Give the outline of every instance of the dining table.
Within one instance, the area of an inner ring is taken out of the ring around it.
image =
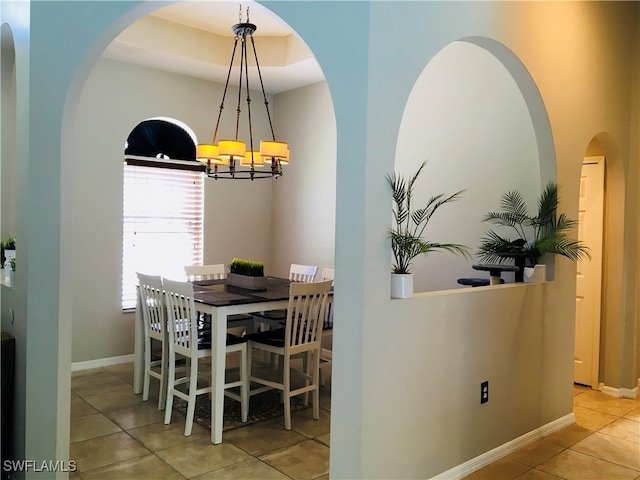
[[[211,442],[217,444],[222,443],[224,391],[226,352],[227,324],[228,316],[263,311],[283,309],[288,307],[290,279],[267,276],[267,288],[262,290],[250,290],[226,284],[226,279],[193,281],[195,306],[198,311],[211,316],[211,343],[212,347],[211,370],[211,384],[214,388],[211,397]],[[134,360],[134,393],[141,393],[144,373],[144,328],[141,310],[139,294],[136,309]],[[331,295],[328,301],[333,301]]]

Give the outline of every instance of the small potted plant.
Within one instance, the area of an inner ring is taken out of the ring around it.
[[[486,214],[483,221],[492,223],[500,227],[506,227],[516,234],[514,238],[489,230],[481,242],[478,254],[481,259],[489,263],[495,263],[506,260],[511,261],[521,269],[515,275],[516,282],[523,282],[526,276],[537,282],[546,280],[546,269],[540,263],[541,258],[546,254],[562,255],[572,260],[586,259],[591,257],[589,248],[579,241],[569,237],[569,232],[577,225],[576,221],[569,218],[564,214],[557,216],[559,201],[558,184],[549,182],[539,198],[537,212],[531,216],[521,193],[517,191],[509,191],[502,196],[500,201],[501,211]],[[532,273],[535,269],[539,273]]]
[[[393,225],[389,230],[394,263],[392,267],[391,278],[391,298],[410,298],[413,294],[413,275],[410,270],[412,265],[412,261],[416,256],[442,250],[468,257],[468,248],[464,245],[453,243],[439,243],[428,241],[422,237],[428,223],[434,214],[442,205],[458,199],[464,191],[462,190],[450,195],[442,193],[431,197],[423,207],[415,208],[413,204],[413,197],[415,184],[427,163],[423,162],[415,173],[407,180],[401,175],[395,173],[385,176],[391,189],[393,202]]]
[[[264,266],[263,262],[234,258],[229,265],[230,272],[227,276],[227,284],[251,290],[266,290],[267,286],[267,279],[264,275]]]
[[[1,242],[2,264],[1,262],[2,268],[8,268],[10,259],[15,257],[16,243],[15,237],[9,236],[5,241]]]

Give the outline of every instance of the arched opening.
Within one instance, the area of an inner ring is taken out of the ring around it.
[[[616,287],[624,276],[623,249],[625,233],[625,195],[626,185],[623,160],[619,156],[615,139],[603,132],[593,137],[585,149],[580,181],[580,205],[581,226],[580,235],[587,236],[586,240],[596,251],[592,261],[585,265],[579,265],[576,296],[577,302],[575,336],[576,334],[574,381],[597,389],[608,388],[609,382],[615,384],[619,370],[618,352],[622,350],[617,337],[609,333],[621,328],[622,309],[622,292]],[[590,230],[584,231],[583,225],[588,225]],[[610,392],[615,396],[619,392]]]
[[[3,23],[0,27],[0,160],[0,241],[4,244],[9,238],[17,236],[18,173],[17,154],[17,110],[16,54],[13,30],[9,24]],[[24,403],[26,387],[24,375],[16,372],[23,372],[26,365],[26,342],[25,338],[26,326],[23,322],[3,322],[2,349],[2,383],[3,387],[2,402],[2,433],[1,456],[2,462],[24,457],[24,434],[25,410]],[[2,284],[2,318],[15,318],[13,314],[16,276],[7,261],[7,268],[3,268],[0,280]],[[4,249],[1,261],[5,261]],[[12,287],[5,290],[4,286]],[[12,256],[16,256],[15,249]]]
[[[604,243],[604,216],[606,192],[605,187],[606,160],[598,141],[594,137],[588,147],[583,161],[580,178],[579,197],[579,221],[578,238],[590,247],[591,258],[577,262],[575,341],[574,368],[574,383],[597,388],[599,379],[599,368],[601,325],[602,283]]]
[[[416,189],[415,205],[421,206],[433,195],[464,190],[460,199],[441,208],[430,222],[425,235],[429,241],[467,244],[473,258],[467,259],[447,253],[434,253],[414,259],[416,291],[428,291],[458,288],[457,278],[474,276],[471,264],[479,263],[476,258],[481,239],[491,226],[481,221],[487,212],[498,210],[501,194],[514,190],[520,191],[530,207],[535,207],[544,179],[555,177],[554,157],[544,157],[543,146],[551,143],[546,115],[535,115],[531,105],[545,111],[533,88],[523,88],[523,82],[519,80],[521,66],[513,54],[496,42],[486,39],[467,39],[449,44],[431,59],[416,82],[407,103],[400,128],[396,151],[396,170],[411,172],[426,159],[427,165]],[[503,278],[513,282],[513,273],[504,273]]]
[[[16,207],[17,203],[16,160],[16,137],[17,133],[16,110],[17,87],[16,82],[15,59],[15,47],[11,27],[5,23],[0,27],[1,69],[0,79],[2,96],[0,121],[1,129],[1,149],[0,153],[2,160],[0,174],[2,181],[1,185],[2,203],[0,238],[4,241],[7,236],[16,234]]]
[[[122,213],[122,142],[141,119],[160,115],[182,119],[203,139],[209,137],[215,124],[215,112],[223,86],[208,80],[116,61],[107,54],[92,66],[78,95],[76,119],[66,119],[75,126],[74,138],[62,140],[71,153],[67,166],[74,195],[90,193],[101,200],[88,209],[76,204],[67,204],[77,225],[92,225],[92,228],[74,229],[73,238],[75,263],[73,277],[80,278],[99,270],[109,285],[104,288],[111,293],[87,302],[88,287],[75,284],[73,297],[86,299],[73,302],[73,358],[74,368],[91,366],[93,360],[109,357],[114,361],[126,361],[133,347],[132,313],[124,313],[113,306],[120,289],[120,265],[110,260],[112,253],[121,251]],[[326,81],[296,89],[293,93],[275,92],[270,99],[276,106],[276,127],[286,137],[295,136],[297,140],[290,148],[299,152],[299,163],[294,155],[282,179],[257,182],[217,182],[210,180],[205,182],[205,245],[203,253],[205,263],[228,263],[235,255],[265,260],[266,267],[278,275],[294,261],[313,255],[307,263],[325,267],[333,266],[333,231],[335,203],[335,117]],[[312,226],[316,228],[326,225],[319,237],[311,229],[299,230],[295,224],[296,218],[308,219],[308,206],[321,209]],[[277,112],[286,112],[291,104],[298,115],[305,109],[315,112],[313,125],[303,125],[298,120]],[[319,205],[303,193],[310,188],[322,188],[326,203]],[[86,157],[87,143],[101,146],[90,159]],[[294,252],[289,246],[298,242],[306,242],[306,248]],[[93,347],[82,342],[83,338],[101,338]],[[321,139],[310,133],[310,129],[321,130],[326,134]],[[103,250],[102,255],[96,255],[94,247],[99,242]],[[310,236],[315,241],[322,237],[322,245],[308,242]],[[291,195],[299,195],[299,201],[290,202]],[[95,312],[101,312],[102,320],[95,318]],[[316,157],[324,162],[315,166]],[[229,228],[231,223],[239,226],[235,229]],[[102,222],[93,222],[97,216]]]

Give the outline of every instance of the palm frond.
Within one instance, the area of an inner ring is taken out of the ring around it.
[[[538,202],[538,213],[534,220],[536,224],[541,226],[546,225],[555,225],[556,213],[559,205],[558,188],[557,184],[553,182],[549,182],[542,193]]]
[[[510,212],[489,212],[483,217],[482,221],[487,222],[491,222],[501,226],[515,227],[515,226],[524,224],[527,221],[528,217],[520,215],[515,215]]]

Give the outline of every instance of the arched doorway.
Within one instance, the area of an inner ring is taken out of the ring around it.
[[[585,291],[577,291],[575,382],[588,385],[595,389],[601,389],[614,396],[623,395],[617,388],[612,388],[610,384],[615,383],[619,369],[619,356],[620,346],[613,332],[620,328],[623,300],[621,289],[617,288],[622,277],[624,269],[622,260],[625,229],[624,212],[626,184],[623,161],[619,156],[615,140],[604,131],[593,137],[585,148],[580,187],[581,216],[582,212],[583,196],[587,196],[585,189],[589,180],[585,175],[587,169],[598,172],[588,177],[603,177],[590,186],[595,189],[596,195],[588,195],[598,203],[602,218],[595,219],[601,226],[591,233],[592,237],[590,241],[600,253],[600,258],[594,257],[589,265],[583,266],[587,273],[592,274],[588,284],[591,298],[584,301],[582,295]],[[583,288],[584,279],[579,265],[577,284],[578,289]]]
[[[82,171],[84,175],[74,176],[73,190],[79,192],[92,188],[96,198],[102,199],[97,209],[103,208],[104,214],[97,214],[101,219],[109,219],[110,226],[97,224],[95,228],[77,232],[73,242],[77,245],[96,245],[95,238],[99,238],[102,245],[112,244],[108,247],[112,252],[121,247],[113,242],[114,236],[118,234],[117,213],[120,206],[122,192],[118,188],[117,183],[122,157],[122,140],[135,124],[129,116],[135,114],[134,119],[145,118],[153,114],[162,114],[184,119],[193,125],[189,116],[179,113],[183,110],[191,110],[192,117],[198,117],[194,130],[198,129],[198,135],[207,138],[215,122],[215,112],[213,108],[216,104],[217,90],[210,89],[211,98],[200,95],[205,89],[201,87],[206,83],[199,80],[185,79],[185,89],[190,92],[179,92],[165,85],[171,74],[156,75],[149,84],[145,78],[132,89],[135,99],[124,99],[128,108],[119,110],[119,120],[112,122],[107,130],[97,127],[104,119],[117,117],[111,111],[113,99],[123,93],[122,86],[126,82],[108,85],[106,70],[124,74],[118,79],[125,79],[124,67],[107,59],[86,67],[92,69],[82,81],[78,80],[84,90],[81,95],[74,91],[68,103],[77,102],[77,117],[67,119],[70,126],[74,121],[75,137],[63,138],[63,142],[70,140],[65,146],[71,151],[67,168],[76,172]],[[265,250],[266,241],[255,241],[256,237],[263,239],[272,227],[257,222],[264,222],[271,210],[278,211],[283,209],[271,207],[268,201],[253,202],[250,195],[243,194],[252,188],[256,195],[268,199],[276,195],[271,190],[278,188],[285,189],[286,184],[280,180],[276,187],[269,180],[249,185],[247,181],[242,184],[225,182],[209,183],[205,197],[209,194],[209,190],[214,190],[220,201],[211,202],[218,218],[216,225],[234,248],[248,247],[257,248],[259,253]],[[106,321],[99,321],[91,327],[91,322],[79,320],[88,317],[83,314],[88,312],[88,305],[76,303],[73,308],[74,327],[69,330],[72,336],[80,338],[87,335],[87,330],[94,329],[94,337],[101,337],[99,348],[110,342],[115,343],[107,330],[114,331],[117,325],[126,329],[130,328],[132,315],[115,310],[103,303],[104,300],[96,299],[101,306],[94,305],[90,307],[93,312],[101,312],[110,318]],[[106,264],[106,253],[96,258],[91,252],[85,251],[82,255],[92,256],[91,263],[86,265],[90,271],[101,270],[112,284],[108,289],[113,292],[119,290],[119,271],[119,265]],[[254,226],[255,232],[249,235],[243,232],[235,242],[235,237],[229,240],[229,233],[225,215],[231,215],[242,219],[244,210],[253,214],[257,220]],[[87,162],[82,152],[87,150],[76,140],[79,138],[92,139],[105,147],[94,157]],[[76,225],[87,225],[97,212],[84,211],[75,204],[66,204],[71,210],[75,210]],[[300,175],[303,181],[318,186],[318,177],[294,170],[303,166],[302,162],[296,167],[294,157],[291,168],[286,173],[292,180]],[[335,146],[328,142],[325,136],[322,140],[322,149],[315,149],[309,145],[308,150],[321,157],[325,162],[323,166],[327,167],[328,152],[335,154]],[[220,253],[219,244],[215,242],[216,235],[210,230],[204,233],[214,240],[209,243],[211,255],[222,255],[221,261],[226,263],[232,258],[227,251]],[[73,349],[77,352],[83,350],[82,354],[91,354],[86,345],[79,341],[74,341]],[[124,350],[115,352],[116,356],[126,356],[128,346],[126,342],[133,338],[124,336]],[[324,102],[329,98],[327,84],[319,87]],[[307,102],[309,108],[314,108],[318,113],[317,97]],[[333,258],[332,246],[323,250],[324,258]],[[84,263],[80,260],[73,275],[77,276],[84,267]],[[96,172],[100,168],[101,181],[86,183],[89,178],[97,179]],[[95,106],[85,101],[87,96],[91,96],[94,101],[100,103]],[[333,116],[331,109],[323,106],[322,110],[330,113],[327,117]],[[326,237],[332,239],[333,230],[327,229]],[[333,128],[335,136],[335,118],[327,130]],[[322,216],[329,210],[323,204]],[[79,298],[80,291],[76,290],[73,297]],[[300,203],[291,205],[291,209],[297,209]],[[332,264],[317,261],[322,266],[328,266]],[[164,109],[160,111],[159,105],[162,100]],[[105,357],[103,350],[96,357]],[[140,101],[148,95],[145,105]],[[290,120],[291,124],[297,127],[295,120]],[[113,278],[118,278],[115,288]],[[102,132],[99,136],[91,131]],[[92,120],[81,122],[80,118]],[[206,261],[217,261],[214,257]],[[111,97],[109,92],[117,92]],[[286,124],[284,128],[293,128]],[[286,196],[281,202],[287,202]],[[69,252],[72,256],[78,253]],[[114,235],[107,230],[113,230]],[[113,139],[119,137],[118,142]],[[94,239],[88,237],[96,235]],[[106,328],[109,323],[113,324]]]

